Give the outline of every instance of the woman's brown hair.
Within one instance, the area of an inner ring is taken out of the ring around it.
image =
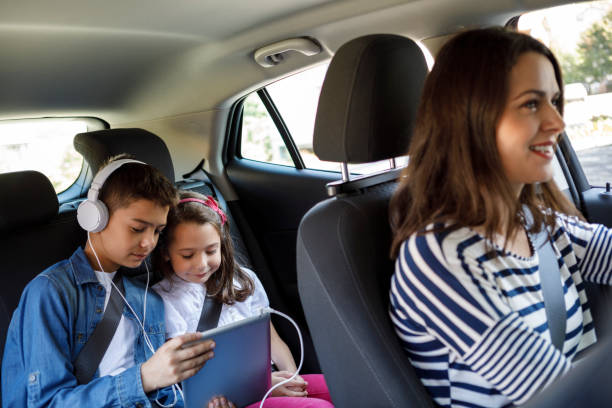
[[[399,186],[390,203],[390,221],[394,234],[391,255],[396,258],[401,243],[414,233],[424,233],[427,226],[433,223],[444,225],[440,230],[479,226],[484,229],[486,238],[492,241],[496,232],[505,231],[506,242],[522,228],[523,206],[527,207],[534,218],[529,232],[539,232],[543,223],[548,226],[554,225],[554,214],[542,210],[546,208],[572,215],[581,216],[573,205],[560,191],[553,180],[536,185],[532,184],[525,185],[518,200],[504,172],[496,143],[496,129],[506,105],[509,91],[509,74],[520,56],[526,52],[536,52],[546,57],[552,64],[560,91],[558,109],[563,114],[563,86],[561,70],[555,57],[547,47],[532,37],[502,28],[489,28],[466,31],[457,35],[444,45],[437,56],[435,64],[425,82],[412,140],[409,149],[409,163],[402,175]]]
[[[165,278],[170,279],[175,275],[168,257],[168,247],[174,238],[174,234],[177,226],[183,223],[194,223],[200,225],[208,223],[213,226],[220,236],[221,263],[218,270],[210,277],[206,283],[207,295],[212,296],[218,301],[229,305],[246,300],[254,291],[254,284],[250,277],[242,270],[234,258],[234,250],[229,225],[229,219],[222,220],[220,215],[207,205],[199,202],[182,202],[170,209],[168,216],[167,223],[153,256],[153,260],[156,270],[160,271]],[[195,192],[180,190],[179,195],[181,200],[191,198],[206,201],[207,197]],[[238,282],[238,287],[234,286],[234,280]]]

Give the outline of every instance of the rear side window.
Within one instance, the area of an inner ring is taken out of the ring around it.
[[[268,113],[264,104],[257,93],[252,93],[245,100],[243,104],[243,119],[242,130],[241,157],[263,162],[290,166],[294,165],[283,140],[274,122]]]
[[[57,193],[61,193],[73,184],[79,176],[83,163],[83,157],[73,148],[73,138],[78,133],[105,128],[103,122],[94,119],[62,118],[54,118],[52,119],[37,119],[0,121],[0,173],[28,170],[35,170],[44,174],[49,178]]]
[[[244,100],[241,148],[241,157],[264,162],[298,167],[292,158],[280,132],[284,132],[295,150],[294,156],[298,158],[300,168],[340,172],[340,163],[319,160],[313,150],[313,134],[317,107],[323,81],[329,64],[321,64],[273,83],[257,93],[251,94]],[[349,165],[349,171],[354,174],[366,174],[389,169],[391,163],[387,160],[379,162]],[[400,157],[396,161],[399,166],[407,163],[407,157]],[[262,92],[268,101],[268,107],[261,99]],[[272,118],[276,116],[277,124]]]
[[[266,88],[284,121],[298,149],[306,168],[324,170],[340,171],[338,163],[322,161],[313,153],[313,134],[317,107],[323,81],[328,67],[326,63],[283,79],[272,84]]]

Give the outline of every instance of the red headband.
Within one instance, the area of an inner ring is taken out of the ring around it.
[[[203,204],[211,209],[220,216],[221,220],[221,225],[225,224],[227,220],[226,216],[222,209],[220,209],[216,201],[210,196],[206,196],[206,201],[196,198],[185,198],[180,200],[178,204],[189,202],[197,202]]]

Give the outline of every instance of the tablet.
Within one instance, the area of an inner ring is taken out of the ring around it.
[[[199,408],[206,407],[210,399],[214,396],[223,395],[238,407],[242,407],[261,400],[270,386],[271,364],[270,337],[270,313],[263,313],[257,316],[249,318],[221,327],[206,331],[201,339],[195,342],[211,339],[215,341],[214,357],[208,361],[195,375],[183,381],[182,386],[186,408]]]

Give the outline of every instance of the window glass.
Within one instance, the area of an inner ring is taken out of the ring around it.
[[[317,107],[323,81],[328,67],[326,63],[285,78],[270,85],[266,88],[288,128],[293,139],[307,168],[340,172],[340,163],[319,160],[313,150],[313,134]],[[379,162],[359,164],[349,164],[349,171],[354,174],[368,174],[388,169],[390,168],[390,163],[387,159]],[[405,164],[405,160],[398,160],[398,165]]]
[[[257,93],[252,93],[245,100],[243,106],[243,121],[242,126],[241,149],[240,155],[244,158],[276,164],[294,166],[293,162],[277,128],[260,98]]]
[[[612,0],[573,4],[529,13],[520,17],[518,29],[535,37],[550,47],[558,59],[562,68],[564,79],[565,108],[564,117],[567,133],[591,185],[602,186],[608,181],[612,181],[612,161],[608,159],[612,153]]]
[[[340,163],[322,161],[317,158],[313,151],[313,135],[316,111],[323,81],[328,67],[327,63],[301,72],[273,83],[266,88],[284,121],[294,141],[307,168],[325,170],[340,171]]]
[[[83,157],[73,148],[73,139],[76,134],[88,131],[88,120],[69,119],[45,119],[0,121],[0,173],[28,170],[35,170],[44,174],[49,178],[57,193],[64,191],[77,179],[83,164]]]

